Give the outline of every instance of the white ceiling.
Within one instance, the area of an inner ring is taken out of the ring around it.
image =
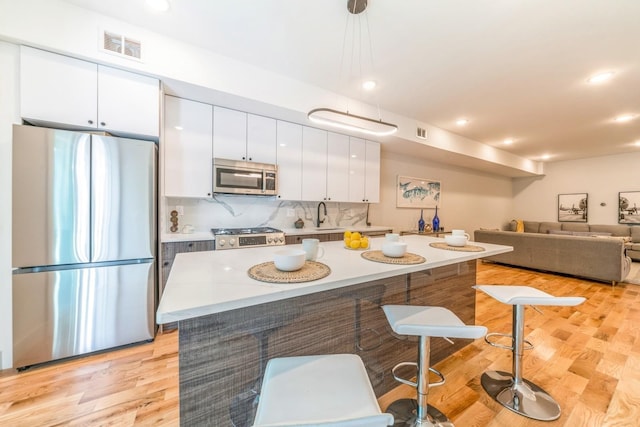
[[[171,10],[166,14],[151,13],[141,0],[66,0],[72,3],[269,70],[379,106],[383,109],[439,127],[533,160],[540,160],[545,153],[554,161],[640,151],[633,143],[640,140],[640,118],[624,124],[613,122],[617,115],[640,112],[640,0],[370,0],[366,12],[355,17],[346,11],[347,0],[172,0]],[[345,28],[352,29],[360,21],[364,41],[354,56],[349,52],[350,41],[344,42]],[[590,75],[607,70],[616,71],[613,81],[600,85],[591,85],[585,82]],[[361,77],[374,78],[379,86],[373,93],[362,93],[356,81]],[[371,68],[366,26],[368,22],[374,63]],[[348,67],[353,57],[357,63],[358,51],[362,52],[362,72],[359,66]],[[454,122],[461,117],[469,118],[470,122],[464,129]],[[502,141],[508,137],[515,139],[513,145],[505,146]],[[341,70],[340,64],[343,51],[346,56]]]

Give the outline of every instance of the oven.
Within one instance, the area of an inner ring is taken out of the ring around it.
[[[215,250],[237,249],[241,248],[267,246],[277,246],[285,244],[285,237],[283,231],[269,227],[255,227],[253,228],[215,228],[211,230],[215,239]]]

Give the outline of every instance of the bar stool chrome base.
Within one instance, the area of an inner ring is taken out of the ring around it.
[[[401,399],[392,403],[386,410],[386,412],[392,414],[394,417],[394,426],[405,427],[454,427],[454,424],[448,419],[449,418],[436,408],[430,405],[427,408],[428,421],[419,421],[417,417],[417,411],[418,405],[416,399]]]
[[[515,386],[514,382],[513,375],[507,372],[499,371],[487,371],[481,377],[481,383],[486,392],[495,400],[503,406],[514,412],[529,418],[542,421],[552,421],[560,418],[561,410],[559,404],[544,390],[535,384],[528,380],[523,378],[521,383]]]

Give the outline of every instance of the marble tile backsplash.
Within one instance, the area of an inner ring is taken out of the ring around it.
[[[161,215],[162,231],[168,233],[171,225],[169,221],[170,212],[178,206],[182,206],[184,214],[179,216],[179,229],[188,224],[193,226],[196,232],[201,231],[207,231],[213,228],[251,227],[266,226],[282,229],[295,228],[294,223],[299,217],[305,222],[304,228],[316,228],[318,202],[294,201],[281,201],[274,197],[217,195],[212,199],[167,198]],[[366,226],[367,204],[357,203],[347,203],[325,202],[327,207],[327,215],[322,227]],[[321,208],[321,217],[324,217],[324,210]]]

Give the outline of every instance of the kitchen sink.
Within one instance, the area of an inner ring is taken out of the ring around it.
[[[327,227],[328,228],[319,227],[321,228],[316,228],[313,230],[320,231],[341,231],[345,229],[342,227],[335,227],[331,228]]]

